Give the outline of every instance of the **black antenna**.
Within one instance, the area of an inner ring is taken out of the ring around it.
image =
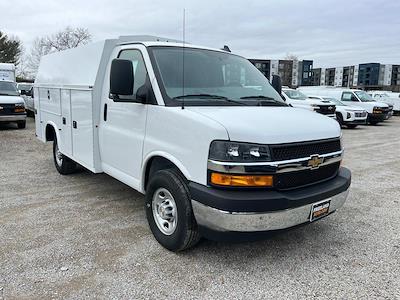
[[[185,30],[185,9],[183,9],[183,33],[182,31],[183,36],[183,40],[182,55],[182,109],[184,109],[185,101],[185,73],[184,75],[185,69]]]

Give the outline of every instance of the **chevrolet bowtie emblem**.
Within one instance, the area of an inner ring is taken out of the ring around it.
[[[320,155],[312,155],[309,161],[308,160],[308,165],[311,169],[315,169],[319,168],[321,164],[322,164],[324,159],[320,157],[318,156]]]

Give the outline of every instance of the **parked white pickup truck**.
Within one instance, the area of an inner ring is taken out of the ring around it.
[[[340,166],[343,153],[340,127],[336,121],[310,111],[289,107],[261,73],[245,58],[220,50],[168,41],[162,38],[129,36],[104,41],[44,56],[41,61],[34,87],[37,137],[44,142],[53,140],[53,155],[56,169],[63,175],[74,172],[78,163],[94,173],[104,172],[146,195],[145,206],[150,227],[157,241],[168,249],[175,251],[183,250],[195,244],[201,236],[212,238],[284,229],[319,219],[339,209],[345,202],[351,180],[350,170]]]
[[[387,119],[391,117],[393,113],[393,106],[385,103],[376,101],[369,95],[363,90],[343,88],[332,87],[324,86],[308,86],[306,87],[301,87],[302,92],[310,95],[327,97],[331,97],[339,100],[345,103],[361,107],[368,112],[367,122],[374,125]]]
[[[282,91],[282,95],[287,104],[289,104],[294,107],[301,108],[317,112],[332,118],[336,118],[336,113],[335,115],[336,108],[335,104],[331,102],[326,100],[314,99],[310,98],[298,90],[288,88],[284,88]]]
[[[383,91],[369,91],[367,92],[374,100],[389,104],[393,106],[393,113],[397,115],[400,115],[400,98],[395,95],[394,93]]]

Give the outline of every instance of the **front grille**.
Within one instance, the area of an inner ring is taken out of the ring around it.
[[[367,113],[368,112],[355,112],[355,117],[366,117]]]
[[[277,174],[274,178],[275,182],[274,186],[279,190],[291,189],[313,184],[330,179],[337,175],[340,164],[339,162],[319,167],[321,168],[316,169],[310,169],[301,171],[284,173]]]
[[[14,114],[15,112],[15,104],[0,104],[0,115],[5,115]]]
[[[304,158],[316,154],[320,155],[339,151],[341,150],[340,139],[332,139],[330,140],[325,140],[309,142],[294,143],[290,144],[272,145],[271,150],[272,160],[275,161],[289,160],[291,159]]]
[[[335,114],[336,108],[336,106],[334,105],[321,105],[317,107],[315,107],[315,111],[322,114],[327,115]]]

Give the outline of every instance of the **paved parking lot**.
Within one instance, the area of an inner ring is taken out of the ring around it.
[[[164,298],[175,299],[198,298],[297,299],[308,298],[351,299],[381,298],[400,299],[400,117],[394,117],[381,125],[343,131],[346,152],[344,162],[353,172],[353,181],[349,199],[341,211],[313,224],[258,242],[233,244],[204,241],[192,250],[177,254],[166,251],[153,239],[145,217],[143,196],[107,175],[83,172],[69,176],[59,175],[53,165],[51,144],[43,144],[34,138],[34,121],[29,120],[26,130],[18,130],[11,126],[0,125],[0,299],[99,298],[131,299],[144,298]]]

